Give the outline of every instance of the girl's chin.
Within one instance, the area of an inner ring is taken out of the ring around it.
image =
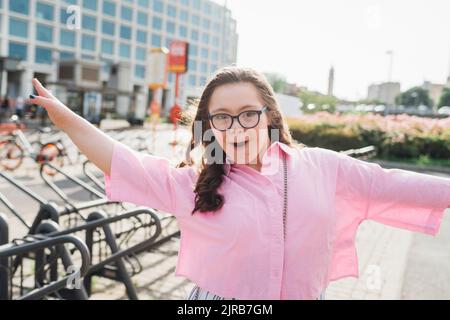
[[[238,164],[246,165],[254,163],[256,163],[256,157],[252,156],[248,151],[241,151],[243,152],[238,152],[232,157],[231,158],[233,162],[233,163]]]

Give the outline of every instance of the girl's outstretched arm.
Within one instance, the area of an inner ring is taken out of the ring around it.
[[[30,101],[45,108],[48,113],[49,117],[55,126],[67,133],[70,138],[83,154],[101,170],[108,174],[110,173],[111,161],[114,140],[110,137],[83,118],[78,115],[71,110],[60,101],[35,78],[32,81],[34,87],[38,93],[38,96],[30,95]]]

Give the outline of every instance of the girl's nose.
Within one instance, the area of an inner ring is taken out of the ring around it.
[[[234,119],[234,120],[230,129],[231,130],[235,132],[244,132],[245,130],[246,129],[242,127],[239,122],[238,119]]]

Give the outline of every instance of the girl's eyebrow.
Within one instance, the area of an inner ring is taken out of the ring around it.
[[[246,104],[248,105],[241,106],[238,110],[238,112],[244,109],[249,108],[253,108],[257,109],[261,107],[256,105],[252,105]],[[218,109],[213,111],[214,113],[221,112],[229,112],[229,110],[225,108],[220,108]]]

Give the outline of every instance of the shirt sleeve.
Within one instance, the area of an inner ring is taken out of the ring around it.
[[[191,167],[176,168],[170,164],[169,160],[165,158],[153,155],[141,153],[134,150],[120,142],[114,141],[111,163],[110,174],[104,173],[105,183],[105,191],[107,198],[111,201],[128,202],[156,209],[179,216],[184,216],[189,215],[193,207],[195,170]]]
[[[374,220],[384,224],[412,231],[434,235],[438,233],[444,212],[450,203],[450,179],[401,169],[383,169],[379,164],[357,159],[339,152],[337,182],[337,196],[346,203],[347,214],[355,218]]]

